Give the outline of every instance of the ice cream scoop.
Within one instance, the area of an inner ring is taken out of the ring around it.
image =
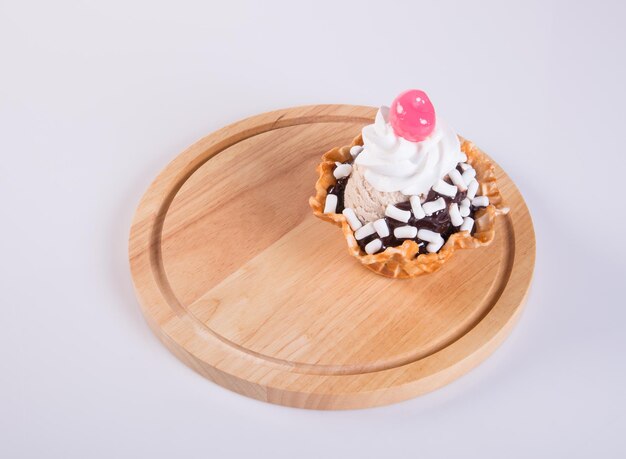
[[[364,168],[354,163],[350,178],[346,185],[344,197],[344,203],[345,207],[353,209],[358,218],[363,222],[372,222],[384,216],[387,205],[403,201],[408,198],[400,192],[381,192],[375,189],[363,176]]]

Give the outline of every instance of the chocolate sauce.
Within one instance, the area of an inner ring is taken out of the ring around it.
[[[334,194],[337,196],[338,200],[336,209],[336,213],[341,213],[344,209],[344,198],[345,188],[349,177],[346,177],[336,180],[336,184],[331,186],[327,188],[327,194]],[[346,164],[353,164],[354,158],[350,157],[350,159],[342,163]]]
[[[442,195],[431,189],[425,201],[427,202],[436,200],[441,197],[446,201],[446,207],[442,210],[421,219],[416,219],[412,212],[409,221],[405,223],[388,217],[384,217],[390,232],[389,236],[381,239],[383,245],[379,251],[383,251],[388,247],[401,246],[405,239],[399,239],[394,236],[394,232],[395,228],[408,225],[416,227],[418,230],[423,229],[427,229],[439,233],[446,242],[453,233],[458,232],[458,228],[452,225],[448,208],[451,203],[460,203],[467,195],[467,191],[459,192],[458,190],[454,198]],[[341,213],[344,209],[344,194],[346,185],[349,178],[338,179],[336,184],[329,187],[327,191],[329,193],[336,194],[338,198],[337,209],[336,213]],[[380,237],[375,233],[356,242],[362,250],[365,251],[365,246],[373,240]],[[412,238],[419,246],[419,254],[427,253],[426,247],[427,243],[417,238]],[[411,206],[408,200],[394,205],[400,209],[411,211]],[[475,210],[474,206],[470,206],[470,217],[474,218],[474,214]],[[445,180],[450,183],[448,179]]]
[[[343,177],[345,178],[338,179],[335,185],[331,185],[327,190],[327,194],[333,194],[337,195],[337,202],[336,213],[341,213],[344,209],[344,198],[345,188],[349,177]]]

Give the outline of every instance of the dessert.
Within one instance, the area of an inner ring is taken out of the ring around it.
[[[371,270],[388,277],[406,278],[436,271],[448,260],[456,249],[480,247],[489,244],[495,236],[495,216],[508,212],[496,183],[494,167],[489,158],[470,142],[458,136],[435,111],[427,95],[421,90],[409,90],[399,95],[390,106],[379,109],[373,124],[365,126],[349,146],[335,148],[324,154],[318,168],[319,178],[316,184],[316,195],[310,198],[310,204],[316,216],[341,227],[351,254]]]

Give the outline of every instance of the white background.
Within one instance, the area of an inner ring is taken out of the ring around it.
[[[626,9],[621,2],[423,2],[314,2],[309,5],[229,2],[0,1],[0,30],[0,454],[1,458],[242,457],[302,458],[349,457],[614,458],[626,455],[625,215]],[[463,378],[431,394],[393,406],[348,412],[317,412],[273,406],[236,395],[198,376],[173,357],[154,337],[143,320],[131,284],[127,259],[127,236],[135,205],[156,174],[187,145],[216,129],[241,118],[277,108],[316,103],[388,104],[401,89],[423,87],[451,125],[491,154],[519,185],[533,215],[537,237],[537,262],[534,282],[525,312],[510,338],[490,359]]]

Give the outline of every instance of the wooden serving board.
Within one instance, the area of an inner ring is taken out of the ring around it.
[[[375,108],[343,105],[317,105],[281,110],[249,118],[222,129],[197,142],[172,161],[150,186],[140,203],[131,228],[129,255],[133,280],[146,320],[165,345],[179,358],[202,375],[231,390],[261,400],[289,406],[322,409],[360,408],[396,402],[433,390],[457,378],[486,358],[508,334],[521,310],[531,281],[535,255],[535,240],[531,218],[520,193],[506,174],[497,167],[498,182],[512,212],[498,219],[496,240],[489,247],[459,251],[439,272],[409,280],[387,279],[369,271],[349,255],[340,229],[314,218],[308,204],[317,176],[315,168],[324,152],[333,147],[348,144],[364,125],[373,122]]]

